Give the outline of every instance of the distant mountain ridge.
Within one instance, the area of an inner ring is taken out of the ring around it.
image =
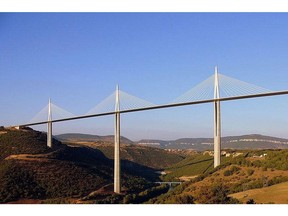
[[[221,148],[240,149],[284,149],[288,148],[288,139],[274,137],[257,134],[249,134],[251,135],[232,136],[222,137],[221,142]],[[212,150],[214,142],[213,138],[182,138],[174,140],[143,139],[139,141],[134,142],[129,139],[125,137],[121,136],[120,142],[124,144],[128,144],[145,145],[159,148],[168,149],[193,149],[199,151]],[[68,133],[55,136],[58,139],[62,141],[95,142],[114,143],[114,135],[103,136],[75,133]]]
[[[258,134],[249,134],[251,135],[232,136],[222,137],[221,142],[222,148],[241,149],[279,149],[288,148],[288,139],[278,138],[276,137],[266,136]],[[200,151],[205,150],[209,150],[213,149],[214,139],[212,138],[179,138],[181,139],[167,141],[161,140],[151,140],[147,139],[136,142],[138,144],[158,147],[162,148],[179,149],[194,149]]]

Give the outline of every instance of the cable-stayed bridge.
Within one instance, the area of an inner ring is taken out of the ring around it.
[[[252,98],[282,95],[288,94],[288,90],[282,91],[273,91],[236,79],[224,75],[219,73],[217,67],[215,67],[215,73],[208,78],[171,102],[170,103],[157,105],[129,94],[120,90],[118,86],[114,92],[84,115],[77,116],[52,103],[50,99],[48,105],[41,110],[32,120],[25,124],[14,126],[16,127],[31,126],[43,124],[47,124],[47,145],[52,148],[52,123],[88,118],[111,115],[115,115],[114,148],[114,193],[121,193],[120,168],[120,117],[121,113],[135,112],[148,110],[159,109],[207,103],[213,103],[214,107],[214,167],[220,166],[221,146],[221,120],[220,103],[223,101],[227,101]]]

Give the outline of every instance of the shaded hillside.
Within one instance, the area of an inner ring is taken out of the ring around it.
[[[1,187],[0,192],[0,198],[1,202],[5,202],[22,199],[44,199],[75,197],[80,197],[98,188],[100,185],[112,180],[111,173],[111,169],[103,167],[100,169],[92,169],[88,166],[62,161],[33,161],[12,160],[8,161],[1,163],[0,179],[1,179],[0,183]]]
[[[179,162],[185,158],[183,155],[177,153],[171,152],[161,149],[143,146],[129,145],[125,145],[121,144],[120,153],[121,159],[133,162],[148,167],[155,169],[164,169],[167,167]],[[98,149],[102,152],[110,159],[114,159],[114,145],[112,144],[85,143],[80,144],[82,145],[76,144],[78,146],[84,145],[93,148]],[[73,145],[73,143],[69,143],[69,145]]]
[[[0,135],[0,144],[2,149],[0,167],[0,202],[7,202],[22,199],[39,199],[43,200],[55,198],[79,197],[94,190],[101,185],[112,181],[112,168],[111,163],[103,164],[110,161],[101,152],[82,148],[72,148],[62,144],[56,140],[53,141],[57,148],[49,149],[46,145],[46,134],[35,131],[10,130],[5,134]]]
[[[50,149],[46,148],[46,135],[42,133],[34,131],[12,130],[8,130],[0,135],[2,152],[1,151],[0,170],[0,203],[7,202],[30,199],[42,200],[57,203],[75,202],[82,197],[87,195],[105,185],[113,183],[113,161],[108,158],[99,150],[86,147],[70,147],[54,140],[56,148]],[[153,169],[131,162],[123,160],[121,164],[122,175],[121,173],[122,187],[127,191],[131,191],[144,190],[151,185],[143,177],[151,178],[157,178]]]
[[[55,137],[61,141],[69,141],[88,142],[101,142],[105,143],[107,142],[109,143],[114,142],[114,136],[112,135],[102,136],[86,134],[74,133],[69,133],[65,134],[57,135]],[[134,142],[125,137],[121,136],[120,138],[120,142],[124,144],[133,144]]]

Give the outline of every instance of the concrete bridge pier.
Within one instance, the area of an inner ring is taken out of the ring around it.
[[[114,149],[114,192],[119,194],[120,193],[121,193],[120,171],[120,111],[120,107],[119,92],[119,88],[117,84],[116,90],[116,94],[115,113],[116,111],[115,118],[115,123],[114,146],[115,144]]]
[[[48,116],[47,131],[47,146],[51,148],[53,147],[52,138],[52,115],[51,104],[51,100],[49,97],[48,112]]]
[[[216,99],[219,99],[220,97],[219,84],[218,74],[218,70],[216,66],[215,68],[215,72],[214,87],[214,100],[215,98],[214,107],[214,168],[220,165],[221,159],[221,125],[220,106],[220,101]]]

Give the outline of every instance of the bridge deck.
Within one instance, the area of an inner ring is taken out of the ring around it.
[[[67,121],[81,119],[88,118],[97,117],[101,116],[114,115],[117,113],[125,113],[143,111],[147,110],[160,109],[174,107],[191,105],[196,104],[211,103],[217,101],[229,101],[234,100],[245,99],[263,97],[273,96],[280,95],[284,95],[288,94],[288,90],[284,90],[286,91],[280,91],[264,93],[259,94],[247,95],[230,97],[224,98],[214,99],[195,101],[179,103],[175,103],[169,104],[159,105],[148,107],[134,109],[126,110],[122,110],[115,112],[116,111],[111,112],[101,113],[89,115],[85,115],[67,118],[53,120],[51,121],[52,123],[57,122]],[[50,121],[40,121],[42,122],[38,122],[32,123],[13,126],[11,127],[17,127],[30,126],[43,124],[47,124]]]

